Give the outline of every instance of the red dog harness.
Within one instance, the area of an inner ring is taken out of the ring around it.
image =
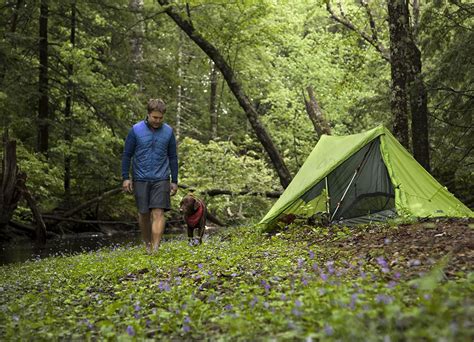
[[[186,223],[187,223],[189,227],[193,228],[197,226],[199,222],[203,215],[204,211],[204,204],[199,200],[197,200],[199,205],[198,208],[195,213],[194,213],[188,217],[187,216]]]

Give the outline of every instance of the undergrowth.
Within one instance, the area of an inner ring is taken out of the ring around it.
[[[117,246],[72,256],[60,256],[0,267],[0,339],[5,340],[94,340],[98,339],[123,340],[145,339],[174,340],[330,340],[363,341],[433,340],[473,340],[472,311],[473,273],[462,272],[454,279],[446,279],[442,271],[450,256],[441,256],[428,273],[408,278],[394,266],[392,256],[379,253],[370,258],[341,250],[334,245],[309,241],[295,228],[271,236],[262,234],[253,227],[239,227],[211,235],[202,246],[189,246],[184,238],[163,243],[158,255],[148,256],[142,246]],[[339,240],[351,232],[341,229],[332,235]]]

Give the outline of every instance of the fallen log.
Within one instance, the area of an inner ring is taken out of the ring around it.
[[[18,230],[26,233],[32,237],[34,237],[36,233],[36,227],[22,223],[11,220],[8,224],[9,226]],[[58,236],[60,235],[56,233],[51,231],[47,231],[46,234],[47,237],[53,237]]]
[[[46,219],[56,221],[63,221],[79,223],[90,224],[97,224],[118,225],[116,224],[123,225],[131,225],[135,226],[138,224],[137,221],[114,221],[94,220],[90,220],[76,219],[62,216],[58,216],[45,214],[42,216]]]
[[[61,216],[65,217],[69,217],[84,209],[89,207],[93,204],[99,202],[105,198],[112,196],[121,192],[122,192],[122,187],[119,187],[105,192],[100,195],[85,202],[77,207],[67,211]]]
[[[279,198],[283,192],[277,191],[266,191],[262,192],[246,190],[243,190],[235,192],[225,189],[211,189],[207,190],[203,190],[198,192],[203,195],[214,196],[222,195],[239,196],[245,195],[256,196],[264,196],[270,198]],[[188,190],[192,192],[196,192],[196,189],[190,186],[182,184],[178,184],[180,188]]]

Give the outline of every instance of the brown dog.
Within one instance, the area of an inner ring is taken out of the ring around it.
[[[199,244],[201,244],[203,235],[204,234],[207,216],[207,209],[205,203],[201,200],[195,197],[191,193],[182,198],[180,205],[180,211],[183,215],[185,221],[187,225],[187,231],[189,240],[192,242],[194,234],[194,229],[198,229],[198,238]]]

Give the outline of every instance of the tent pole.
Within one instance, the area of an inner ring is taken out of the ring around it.
[[[338,203],[336,208],[332,216],[331,217],[330,221],[332,221],[341,205],[348,191],[356,176],[359,170],[357,167],[352,178],[350,182],[346,188],[343,195]]]
[[[328,216],[330,217],[330,201],[328,185],[327,175],[325,178],[326,195],[326,208]]]

